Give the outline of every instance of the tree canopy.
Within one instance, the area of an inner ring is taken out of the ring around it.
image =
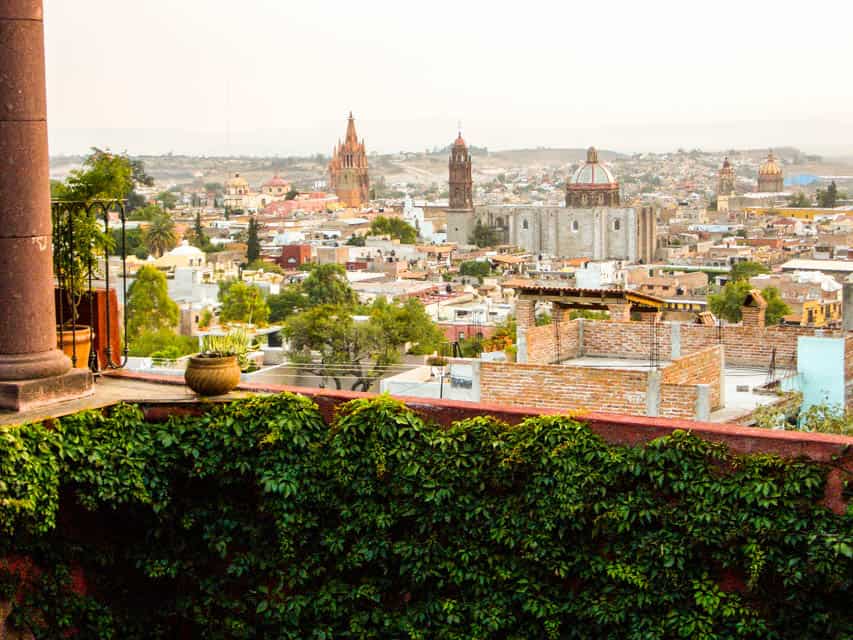
[[[146,265],[140,268],[128,291],[127,310],[127,325],[126,329],[129,342],[133,342],[146,332],[156,332],[162,330],[172,330],[178,324],[179,316],[178,305],[168,297],[167,283],[165,275],[154,267]]]
[[[485,225],[478,219],[470,237],[468,238],[468,242],[482,248],[498,245],[498,237],[495,230]]]
[[[247,262],[251,263],[259,259],[261,250],[258,234],[258,225],[257,220],[252,216],[249,221],[247,236]]]
[[[420,301],[412,298],[400,305],[389,303],[379,297],[370,308],[367,319],[355,319],[353,308],[344,305],[324,304],[312,307],[289,318],[284,333],[289,338],[292,360],[316,375],[333,380],[337,388],[342,389],[344,379],[351,380],[351,390],[368,391],[373,383],[388,372],[388,367],[400,362],[402,352],[407,345],[416,352],[430,353],[443,341],[443,334],[427,315]]]
[[[413,244],[417,241],[418,235],[417,230],[403,219],[395,217],[378,216],[373,220],[369,231],[369,235],[386,235],[395,239],[399,239],[402,244]]]
[[[234,281],[227,283],[220,283],[220,300],[221,304],[220,319],[225,322],[240,322],[261,325],[266,324],[269,318],[269,308],[259,288],[251,284],[240,281]]]
[[[90,154],[83,160],[82,167],[71,171],[64,185],[54,185],[53,195],[59,199],[89,201],[97,199],[116,199],[120,200],[129,198],[135,187],[140,185],[151,186],[154,180],[145,173],[143,161],[132,159],[125,153],[119,154],[93,147]]]
[[[177,243],[177,237],[175,223],[167,213],[163,212],[151,219],[149,224],[145,229],[143,236],[146,247],[150,253],[158,257],[169,251],[175,247]]]
[[[173,209],[177,206],[178,199],[176,194],[170,191],[164,191],[157,194],[155,200],[160,203],[161,203],[162,207],[167,210]]]
[[[752,288],[747,280],[734,280],[727,283],[719,293],[708,296],[709,308],[715,315],[732,323],[740,322],[742,318],[741,310]],[[791,313],[790,309],[782,299],[778,290],[774,287],[767,287],[760,292],[767,304],[765,312],[765,325],[777,325],[785,315]]]
[[[744,261],[733,264],[730,270],[730,279],[734,281],[747,280],[758,275],[769,273],[769,268],[760,263],[752,261]]]
[[[475,277],[481,280],[491,273],[491,267],[488,261],[471,260],[460,263],[459,270],[460,275],[466,276]]]

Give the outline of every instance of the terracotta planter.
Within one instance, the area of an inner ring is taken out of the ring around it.
[[[90,352],[94,333],[90,327],[86,325],[63,326],[60,333],[60,327],[57,327],[57,348],[61,349],[72,361],[76,368],[88,368]],[[74,358],[76,350],[76,362]]]
[[[188,387],[196,393],[203,396],[216,396],[225,394],[234,389],[239,383],[241,373],[236,356],[202,356],[190,357],[185,373],[185,381]]]

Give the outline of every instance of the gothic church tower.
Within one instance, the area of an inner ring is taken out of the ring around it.
[[[368,165],[364,141],[358,141],[353,115],[350,111],[345,140],[337,145],[334,150],[332,159],[329,165],[330,185],[344,206],[356,208],[360,207],[369,201],[369,188]]]

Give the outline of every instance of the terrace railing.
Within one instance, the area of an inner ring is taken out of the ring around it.
[[[57,345],[68,353],[74,367],[88,367],[96,374],[105,369],[117,369],[125,366],[128,354],[126,331],[117,336],[118,327],[126,327],[127,270],[126,255],[126,202],[119,200],[69,201],[53,200],[52,207],[54,275],[56,284]],[[90,351],[87,362],[79,362],[84,351],[78,332],[87,328],[89,332]],[[111,273],[110,256],[120,258],[120,274]],[[121,291],[121,303],[111,297],[111,292],[117,285]],[[121,345],[117,350],[113,348],[114,343]],[[107,295],[97,295],[104,289]],[[81,327],[82,320],[90,324]],[[94,331],[93,324],[100,328]]]

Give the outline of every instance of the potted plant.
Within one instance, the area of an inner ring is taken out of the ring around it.
[[[213,396],[222,395],[232,390],[239,384],[241,371],[249,370],[251,366],[248,356],[251,346],[248,336],[244,330],[235,330],[225,335],[209,335],[204,338],[203,350],[200,354],[190,357],[185,373],[185,381],[188,387],[196,393],[203,396]]]
[[[71,359],[74,366],[80,368],[88,367],[91,347],[95,336],[91,326],[82,324],[78,320],[78,309],[89,288],[91,277],[97,277],[98,258],[106,253],[109,238],[101,229],[96,216],[81,202],[55,202],[54,207],[54,229],[53,240],[54,270],[59,297],[60,321],[57,327],[57,346]]]

